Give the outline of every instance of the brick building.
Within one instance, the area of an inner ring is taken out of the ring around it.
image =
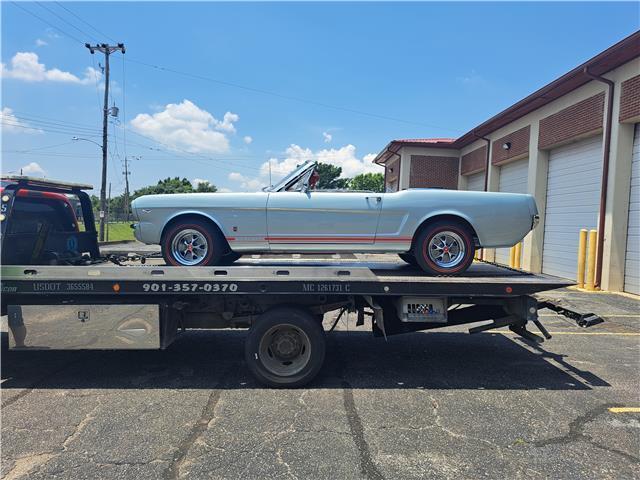
[[[598,280],[602,289],[640,294],[640,32],[636,32],[458,138],[392,140],[373,161],[385,166],[385,182],[387,191],[421,187],[430,187],[529,193],[536,197],[542,223],[524,239],[522,264],[527,270],[576,279],[578,237],[580,228],[597,229],[600,235]],[[485,258],[508,264],[509,249],[485,251]]]

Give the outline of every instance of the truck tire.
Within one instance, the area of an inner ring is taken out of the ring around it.
[[[294,388],[307,384],[315,377],[323,365],[326,347],[324,331],[320,322],[310,313],[300,307],[275,307],[262,314],[248,332],[245,344],[245,358],[249,369],[258,381],[268,386],[279,388]]]
[[[162,254],[167,265],[172,266],[204,266],[217,265],[220,261],[227,248],[221,236],[207,221],[191,218],[185,218],[184,221],[180,220],[169,226],[162,239],[161,244]]]
[[[472,234],[467,226],[460,222],[445,220],[426,225],[418,234],[414,243],[413,252],[419,266],[426,272],[433,275],[455,275],[464,272],[473,262],[475,247]]]

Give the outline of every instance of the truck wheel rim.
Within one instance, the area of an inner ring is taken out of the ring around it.
[[[282,324],[270,328],[262,338],[259,347],[259,357],[264,367],[272,374],[283,377],[289,377],[295,375],[304,369],[309,362],[311,353],[311,346],[309,338],[304,331],[294,325]]]
[[[175,260],[182,265],[190,266],[199,264],[208,256],[208,243],[206,237],[199,231],[192,229],[187,229],[179,232],[174,238],[171,245],[171,253]]]
[[[443,231],[435,234],[431,237],[427,248],[429,257],[433,263],[442,268],[454,268],[463,261],[465,253],[465,245],[463,240],[460,235],[452,231]]]

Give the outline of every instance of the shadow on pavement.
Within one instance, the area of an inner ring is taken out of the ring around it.
[[[532,350],[500,334],[482,334],[471,336],[464,333],[422,333],[392,337],[386,342],[380,338],[372,338],[369,332],[339,332],[328,334],[326,362],[321,372],[309,386],[313,388],[341,388],[346,378],[353,389],[408,389],[415,388],[438,389],[528,390],[535,389],[560,390],[585,390],[597,386],[610,386],[607,382],[590,372],[574,367],[564,355],[554,354],[539,346]],[[2,367],[3,390],[31,388],[48,389],[159,389],[263,388],[250,376],[243,359],[243,343],[246,331],[190,331],[180,336],[166,351],[7,351],[6,333],[3,334]],[[229,369],[233,371],[222,387],[219,385],[222,372]]]

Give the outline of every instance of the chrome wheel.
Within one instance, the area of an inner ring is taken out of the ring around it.
[[[266,332],[261,338],[258,351],[260,358],[264,367],[272,374],[285,377],[295,375],[305,368],[309,362],[311,355],[311,344],[309,338],[303,330],[293,325],[287,324],[281,324],[273,327]]]
[[[207,256],[209,252],[209,246],[206,237],[200,231],[193,229],[187,229],[179,232],[174,238],[171,244],[171,253],[174,259],[181,264],[187,266],[192,266],[201,263]]]
[[[452,231],[442,231],[434,235],[430,240],[428,246],[428,253],[429,257],[438,267],[445,268],[453,268],[463,261],[465,254],[465,245],[463,239],[456,233]]]

